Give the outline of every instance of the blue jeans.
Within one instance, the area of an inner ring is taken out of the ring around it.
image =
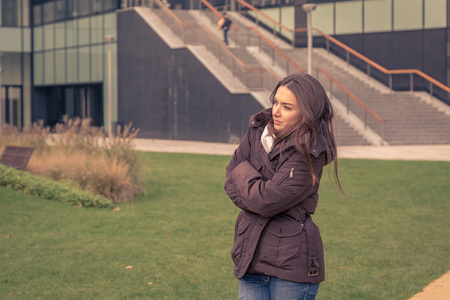
[[[224,29],[223,31],[224,35],[224,41],[226,45],[230,44],[228,42],[228,35],[227,35],[229,28],[228,29]]]
[[[318,292],[319,283],[314,284],[300,283],[283,280],[273,277],[262,275],[255,275],[246,273],[239,281],[239,300],[314,300]]]

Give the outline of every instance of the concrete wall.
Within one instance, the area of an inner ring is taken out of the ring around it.
[[[133,121],[133,127],[141,129],[138,137],[165,139],[191,140],[215,142],[235,142],[244,136],[248,126],[248,120],[251,115],[263,109],[250,94],[230,94],[191,53],[187,48],[170,49],[161,38],[133,11],[123,11],[118,14],[118,81],[119,85],[118,94],[118,115],[119,123],[126,124]]]

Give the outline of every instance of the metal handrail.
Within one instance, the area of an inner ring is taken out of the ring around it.
[[[326,34],[318,29],[314,28],[312,29],[322,36],[328,41],[332,42],[346,51],[361,59],[369,65],[377,69],[383,73],[389,76],[389,87],[392,91],[392,79],[391,75],[400,74],[410,74],[410,90],[413,91],[413,80],[412,76],[415,74],[421,77],[425,80],[430,83],[430,96],[433,97],[433,85],[437,86],[443,90],[448,94],[450,94],[450,87],[449,87],[433,78],[425,73],[419,70],[415,69],[405,69],[389,70],[374,62],[368,58],[351,48],[341,42]],[[275,29],[275,25],[289,32],[305,32],[308,30],[305,28],[297,28],[293,30],[288,28],[275,20],[266,15],[256,8],[242,0],[235,0],[239,3],[265,18],[273,23]],[[294,38],[292,43],[294,44]],[[369,75],[370,77],[370,70]]]
[[[439,87],[448,93],[450,93],[450,88],[421,71],[416,69],[405,69],[389,70],[376,63],[358,52],[339,41],[316,28],[312,29],[317,32],[327,40],[332,42],[346,51],[352,54],[365,62],[371,66],[388,75],[397,74],[415,74],[421,77],[426,80],[431,84],[433,84]],[[304,31],[307,29],[296,29],[296,32]],[[390,81],[390,87],[392,90],[391,81]],[[432,95],[432,87],[430,91]],[[411,86],[411,92],[412,90],[412,84]]]
[[[165,5],[159,0],[153,0],[154,2],[158,4],[159,7],[163,9],[171,15],[178,23],[181,26],[185,29],[197,28],[201,28],[203,30],[210,36],[214,39],[220,43],[217,44],[221,45],[223,50],[225,51],[237,61],[242,67],[248,71],[260,71],[263,69],[259,68],[251,68],[235,55],[229,48],[224,45],[222,45],[222,42],[203,25],[198,24],[192,25],[188,25],[183,22],[170,8]]]
[[[165,5],[159,0],[153,0],[152,2],[169,14],[176,22],[178,24],[184,29],[194,29],[198,28],[204,31],[211,39],[215,41],[215,42],[226,55],[232,59],[233,63],[233,75],[236,76],[234,65],[234,62],[236,62],[247,72],[254,72],[252,73],[258,72],[263,73],[261,72],[266,72],[277,81],[281,80],[272,70],[265,68],[254,68],[248,65],[244,62],[238,57],[219,39],[205,26],[200,24],[190,25],[185,24],[170,8]],[[263,82],[263,77],[261,74],[261,79]]]
[[[256,28],[253,26],[246,27],[252,30],[262,39],[278,53],[290,64],[298,71],[300,72],[304,72],[304,69],[303,69],[299,66],[291,59],[281,50],[271,41],[265,36]]]
[[[327,72],[324,70],[319,68],[315,70],[325,75],[328,79],[337,86],[350,98],[360,106],[364,109],[365,114],[364,115],[364,125],[366,129],[367,127],[367,113],[371,115],[380,125],[381,137],[381,142],[383,145],[384,137],[384,124],[387,122],[384,120],[374,112],[357,97],[347,89],[331,75]],[[347,113],[349,109],[349,106],[347,103]],[[332,92],[332,87],[330,89]]]

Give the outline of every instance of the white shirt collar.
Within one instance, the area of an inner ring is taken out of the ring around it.
[[[266,152],[269,154],[272,150],[274,146],[274,136],[269,135],[268,127],[266,124],[266,127],[265,127],[261,137],[261,142]]]

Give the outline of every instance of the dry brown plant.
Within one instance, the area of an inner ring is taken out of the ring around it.
[[[137,184],[141,168],[139,152],[135,151],[133,141],[139,131],[132,128],[130,123],[124,127],[118,126],[115,137],[106,137],[103,132],[103,128],[90,126],[91,119],[70,118],[64,116],[62,122],[56,125],[51,134],[49,128],[45,128],[41,124],[34,124],[28,128],[21,131],[15,127],[9,126],[4,127],[0,136],[0,150],[5,145],[29,146],[40,150],[34,152],[29,162],[26,170],[34,174],[58,180],[69,180],[82,188],[104,196],[116,203],[121,202],[130,202],[141,190]]]
[[[2,150],[4,146],[9,145],[22,146],[33,147],[37,151],[41,151],[45,150],[48,146],[46,141],[49,137],[50,129],[49,127],[44,127],[41,122],[37,122],[23,129],[22,131],[16,127],[8,124],[3,125],[0,135],[0,147]]]

